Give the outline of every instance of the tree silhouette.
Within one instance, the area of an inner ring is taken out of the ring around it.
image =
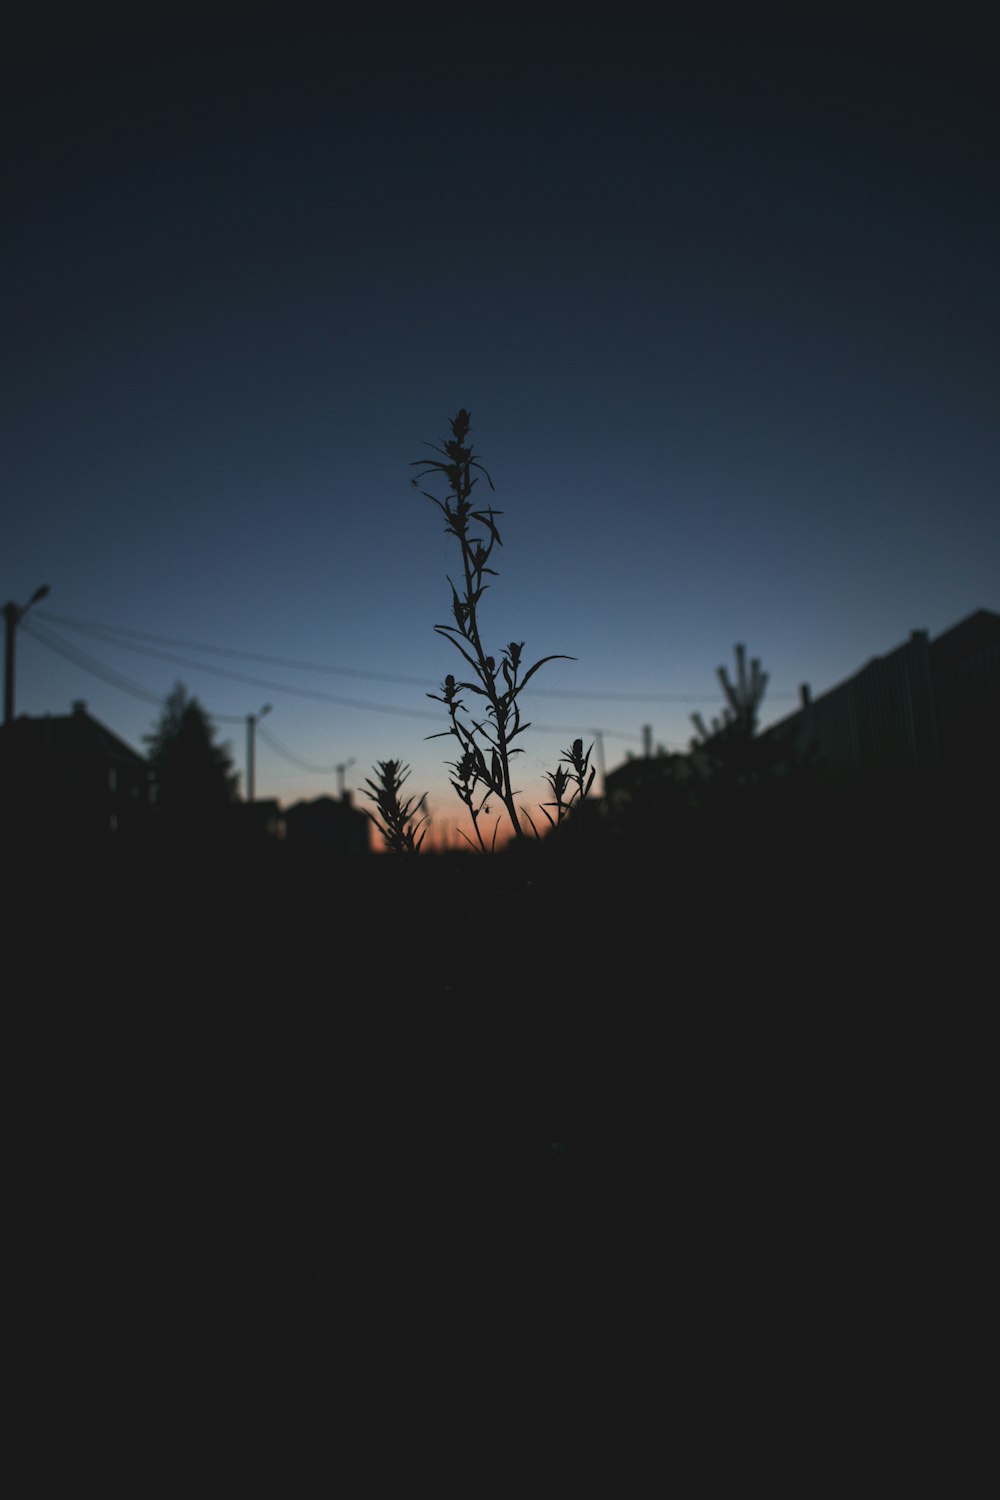
[[[738,798],[744,808],[758,802],[774,814],[780,805],[790,807],[792,797],[803,798],[815,793],[818,770],[817,754],[813,743],[799,744],[797,726],[773,729],[764,736],[758,733],[760,711],[769,678],[757,658],[751,660],[748,667],[744,644],[735,646],[736,675],[733,681],[723,665],[716,670],[727,701],[720,714],[707,723],[698,712],[691,716],[697,733],[691,740],[689,762],[696,774],[694,783],[701,798]]]
[[[148,757],[156,785],[156,805],[158,816],[171,826],[193,832],[209,832],[217,826],[236,797],[238,779],[228,746],[216,744],[210,719],[196,698],[189,696],[183,684],[178,682],[167,698],[156,727],[143,741],[149,746]]]
[[[755,658],[751,661],[749,675],[747,670],[745,645],[739,643],[735,648],[737,674],[735,683],[730,680],[725,666],[719,666],[717,673],[727,700],[720,718],[713,719],[709,729],[699,712],[691,715],[698,733],[695,743],[704,746],[718,736],[727,735],[733,738],[751,739],[756,732],[759,709],[768,683],[768,674],[761,671],[760,660]]]

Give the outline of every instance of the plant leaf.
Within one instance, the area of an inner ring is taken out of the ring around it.
[[[523,688],[534,674],[539,668],[552,660],[559,659],[576,660],[576,658],[568,655],[559,653],[547,656],[541,659],[530,668],[519,686]]]

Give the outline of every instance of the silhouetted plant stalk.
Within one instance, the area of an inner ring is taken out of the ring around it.
[[[425,796],[416,801],[412,796],[404,801],[400,801],[400,791],[409,774],[409,768],[402,765],[401,761],[388,760],[379,762],[373,768],[378,778],[377,782],[367,778],[365,795],[377,805],[378,813],[366,813],[383,837],[387,848],[401,854],[417,854],[425,837],[427,817],[422,814]]]
[[[569,750],[563,751],[555,771],[547,773],[545,777],[552,791],[554,801],[541,805],[541,810],[553,828],[558,829],[574,806],[583,802],[592,788],[596,773],[589,763],[594,744],[584,753],[582,739],[575,739]],[[553,815],[549,808],[555,808]]]
[[[445,520],[445,531],[459,543],[462,571],[460,588],[451,579],[453,624],[438,624],[433,628],[456,647],[473,674],[462,681],[448,674],[438,694],[427,694],[447,707],[450,728],[428,738],[451,736],[458,740],[459,754],[449,766],[454,773],[451,784],[468,810],[480,849],[487,848],[481,823],[492,796],[504,805],[516,839],[526,835],[518,806],[511,771],[511,758],[522,750],[513,743],[530,725],[521,718],[519,696],[533,675],[549,660],[572,658],[559,654],[543,657],[524,671],[522,657],[524,642],[508,642],[497,659],[486,652],[481,639],[478,608],[488,585],[485,578],[498,576],[490,564],[495,547],[502,545],[496,522],[500,513],[490,505],[474,508],[473,491],[481,475],[493,490],[492,480],[467,441],[471,426],[470,414],[462,408],[450,424],[452,437],[441,445],[427,444],[442,458],[417,460],[413,466],[421,470],[412,482],[415,488],[429,475],[446,482],[449,492],[444,499],[426,490],[420,491],[438,507]],[[479,715],[462,699],[463,692],[483,701]]]

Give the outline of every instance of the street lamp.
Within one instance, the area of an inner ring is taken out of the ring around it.
[[[255,764],[254,760],[255,742],[255,730],[258,719],[263,717],[271,711],[271,704],[265,704],[256,715],[250,714],[246,717],[247,727],[247,801],[251,803],[255,800]]]
[[[14,713],[15,646],[16,629],[18,624],[31,607],[49,594],[49,585],[43,585],[38,588],[26,605],[21,606],[9,601],[3,608],[6,638],[5,661],[4,721],[8,725],[13,721]]]

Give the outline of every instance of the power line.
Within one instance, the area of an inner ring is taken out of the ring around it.
[[[428,689],[428,679],[318,663],[161,636],[147,632],[83,621],[44,612],[44,618],[90,635],[109,644],[125,646],[126,642],[115,637],[124,637],[245,660],[287,667],[291,669],[413,686]],[[128,649],[140,650],[134,646]]]
[[[133,641],[145,641],[265,664],[283,666],[290,669],[419,687],[425,690],[439,685],[423,678],[313,662],[168,637],[124,627],[84,621],[38,609],[37,617],[74,629],[110,644],[192,667],[196,670],[213,670],[224,675],[223,669],[184,660],[129,643]],[[607,690],[565,689],[548,688],[543,682],[535,682],[535,697],[551,697],[569,701],[587,699],[612,702],[653,703],[679,703],[718,702],[719,693],[644,693]],[[771,692],[771,700],[793,700],[797,694]],[[260,680],[237,676],[237,680],[256,682]],[[304,691],[289,688],[285,691]]]
[[[38,627],[35,621],[22,621],[21,629],[48,649],[62,656],[70,662],[131,696],[160,705],[163,701],[162,696],[153,693],[120,674],[98,662],[67,642]]]
[[[163,696],[154,693],[133,682],[113,669],[109,668],[70,643],[63,640],[50,631],[37,629],[33,621],[22,627],[41,644],[79,667],[120,690],[140,699],[162,706]],[[244,718],[240,716],[212,713],[208,716],[219,723],[244,723]]]
[[[119,690],[145,701],[160,705],[162,698],[101,663],[31,620],[24,627],[39,643]],[[133,647],[143,653],[238,680],[268,687],[272,691],[292,693],[320,700],[384,712],[428,719],[440,724],[440,717],[431,711],[410,710],[366,703],[353,704],[347,700],[312,690],[276,684],[205,664],[187,662],[168,653]],[[331,776],[340,768],[336,765],[318,766],[298,756],[259,723],[256,731],[275,753],[308,773]],[[561,726],[532,723],[525,725],[540,733],[575,737],[579,732],[579,726]],[[589,727],[585,733],[627,740],[637,740],[638,735],[624,731]],[[243,723],[241,716],[211,714],[216,722]]]
[[[281,692],[324,702],[397,716],[415,717],[441,724],[440,716],[432,711],[412,709],[343,698],[307,688],[282,684],[202,663],[187,661],[170,653],[150,652],[147,648],[129,647],[134,650],[201,671],[207,671],[235,680]],[[162,706],[163,696],[152,693],[46,630],[39,630],[35,622],[24,626],[39,642],[78,666],[130,695]],[[533,722],[529,725],[540,733],[575,735],[579,733],[579,726],[537,724]],[[600,731],[607,736],[629,740],[638,739],[638,735],[625,731],[608,729]],[[212,714],[218,722],[243,723],[241,716]],[[319,768],[300,762],[304,768],[322,774],[332,774],[336,767]],[[292,751],[275,744],[271,747],[293,760],[297,759]],[[269,742],[274,738],[258,725],[258,732]]]
[[[524,727],[543,733],[577,736],[581,735],[581,729],[579,724],[572,726],[556,726],[538,723],[533,720],[527,723]],[[585,736],[593,734],[602,734],[606,737],[610,737],[628,740],[637,740],[641,738],[640,734],[635,732],[610,729],[601,729],[594,727],[582,731]]]
[[[108,641],[107,643],[199,672],[205,672],[231,680],[267,689],[268,691],[303,697],[335,705],[397,716],[421,718],[439,723],[439,716],[433,712],[343,697],[292,684],[286,684],[202,662],[195,661],[149,647],[134,645],[126,641]],[[112,669],[102,669],[106,676]]]
[[[137,639],[170,642],[170,638],[156,636],[150,633],[77,621],[40,610],[36,615],[47,620],[60,619],[72,628],[79,628],[110,644],[183,667],[278,692],[355,709],[440,722],[439,716],[432,711],[351,699],[292,684],[283,683],[189,659],[115,637],[112,632]],[[158,703],[163,700],[55,636],[32,629],[37,639],[73,662],[132,695]],[[268,661],[315,671],[344,672],[356,677],[398,681],[425,687],[425,680],[298,662],[289,659],[188,642],[187,647],[250,660]],[[564,698],[609,698],[616,701],[652,702],[652,695],[617,693],[598,693],[551,690],[549,696]],[[321,774],[332,774],[336,767],[316,767],[302,760],[263,729],[261,733],[274,750],[305,769]],[[581,725],[552,725],[531,721],[530,726],[542,734],[577,735]],[[590,726],[586,732],[629,741],[640,738],[635,732]],[[661,701],[700,702],[709,695],[659,695]],[[241,716],[215,715],[220,722],[243,723]],[[538,685],[538,697],[546,691]]]
[[[318,766],[305,761],[284,745],[269,731],[258,725],[257,734],[277,753],[300,768],[308,772],[326,775],[332,775],[340,768],[336,765],[324,766]]]

